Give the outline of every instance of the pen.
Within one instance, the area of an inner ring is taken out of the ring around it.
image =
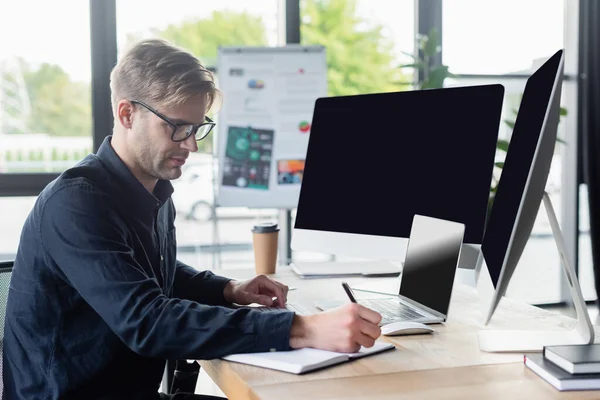
[[[346,282],[342,282],[342,286],[344,289],[351,302],[356,303],[358,303],[357,302],[350,287]]]

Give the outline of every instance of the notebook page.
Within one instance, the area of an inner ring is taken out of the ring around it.
[[[229,355],[222,358],[227,360],[256,366],[284,371],[296,374],[331,365],[343,362],[349,359],[354,359],[359,358],[394,348],[394,345],[386,342],[376,342],[374,346],[370,348],[363,347],[356,353],[340,353],[309,348],[287,351],[240,354]]]
[[[340,353],[308,348],[301,349],[288,351],[236,354],[223,357],[223,359],[236,362],[294,373],[299,373],[348,360],[348,355]]]
[[[375,342],[374,346],[370,348],[361,347],[359,351],[355,353],[342,353],[347,354],[350,359],[356,359],[381,352],[391,349],[395,347],[393,344],[385,342]]]

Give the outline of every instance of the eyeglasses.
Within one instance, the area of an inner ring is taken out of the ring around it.
[[[172,129],[171,140],[175,142],[180,142],[184,141],[194,134],[195,140],[198,141],[202,140],[208,136],[216,124],[209,118],[205,117],[206,122],[197,125],[188,123],[177,123],[173,121],[145,103],[131,99],[131,103],[140,105],[148,110],[167,123]]]

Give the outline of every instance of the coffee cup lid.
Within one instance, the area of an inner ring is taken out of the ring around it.
[[[263,222],[265,223],[261,223],[254,225],[252,231],[256,233],[266,233],[275,232],[279,231],[278,224],[273,222]]]

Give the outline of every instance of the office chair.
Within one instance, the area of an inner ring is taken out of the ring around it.
[[[193,361],[189,362],[186,360],[168,360],[164,380],[166,384],[166,394],[173,394],[178,392],[189,393],[194,393],[199,376],[200,366],[197,362]]]
[[[2,380],[3,366],[2,364],[3,360],[3,346],[4,326],[6,310],[6,306],[13,263],[12,261],[7,261],[5,262],[0,262],[0,400],[3,398],[3,384]]]
[[[199,364],[195,362],[189,363],[185,360],[170,361],[169,359],[165,373],[166,391],[169,395],[176,392],[185,392],[194,393],[200,368]],[[0,264],[0,400],[3,398],[2,369],[3,341],[6,306],[11,276],[14,263],[13,261],[2,261]]]

